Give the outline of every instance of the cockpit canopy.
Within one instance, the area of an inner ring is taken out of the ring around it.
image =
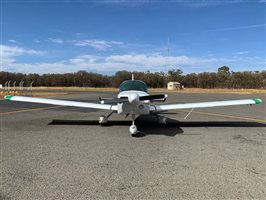
[[[147,92],[148,88],[146,84],[142,81],[138,80],[128,80],[121,83],[121,85],[119,87],[119,92],[126,91],[134,90],[138,91],[142,91]]]

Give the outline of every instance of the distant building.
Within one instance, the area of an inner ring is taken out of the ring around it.
[[[181,84],[178,82],[168,82],[167,87],[168,90],[180,90],[181,88]]]

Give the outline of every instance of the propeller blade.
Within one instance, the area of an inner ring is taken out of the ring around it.
[[[99,98],[102,105],[103,104],[112,104],[119,103],[128,102],[128,99],[126,98]]]
[[[165,99],[167,98],[167,94],[158,94],[156,95],[152,95],[142,96],[138,98],[142,101],[147,100]]]

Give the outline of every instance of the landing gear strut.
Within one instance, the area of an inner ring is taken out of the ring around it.
[[[115,112],[111,112],[108,116],[102,115],[99,117],[99,124],[103,125],[108,123],[108,118]]]
[[[134,125],[134,120],[131,126],[130,125],[129,131],[132,136],[136,134],[137,134],[138,130],[137,131],[137,127],[138,126]]]

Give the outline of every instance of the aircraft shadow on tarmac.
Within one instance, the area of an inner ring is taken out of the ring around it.
[[[183,130],[179,127],[178,121],[167,118],[168,122],[167,124],[158,124],[156,119],[154,117],[140,116],[135,121],[135,125],[137,125],[139,132],[134,136],[137,137],[142,137],[148,135],[159,135],[174,136],[178,134],[182,134]],[[50,125],[93,125],[106,127],[115,126],[128,126],[128,127],[132,125],[132,121],[127,119],[125,120],[108,120],[108,124],[100,125],[98,121],[99,120],[53,120],[53,121],[48,124]]]
[[[167,124],[159,124],[154,116],[140,116],[135,120],[135,124],[137,125],[139,132],[135,137],[142,137],[148,135],[159,135],[174,136],[178,134],[181,134],[185,131],[180,127],[266,127],[266,124],[262,123],[255,122],[235,121],[180,121],[168,118],[167,119]],[[51,125],[93,125],[100,126],[98,120],[54,120],[48,124]],[[101,126],[107,127],[112,126],[128,126],[132,125],[132,121],[126,120],[109,120],[107,124]]]

